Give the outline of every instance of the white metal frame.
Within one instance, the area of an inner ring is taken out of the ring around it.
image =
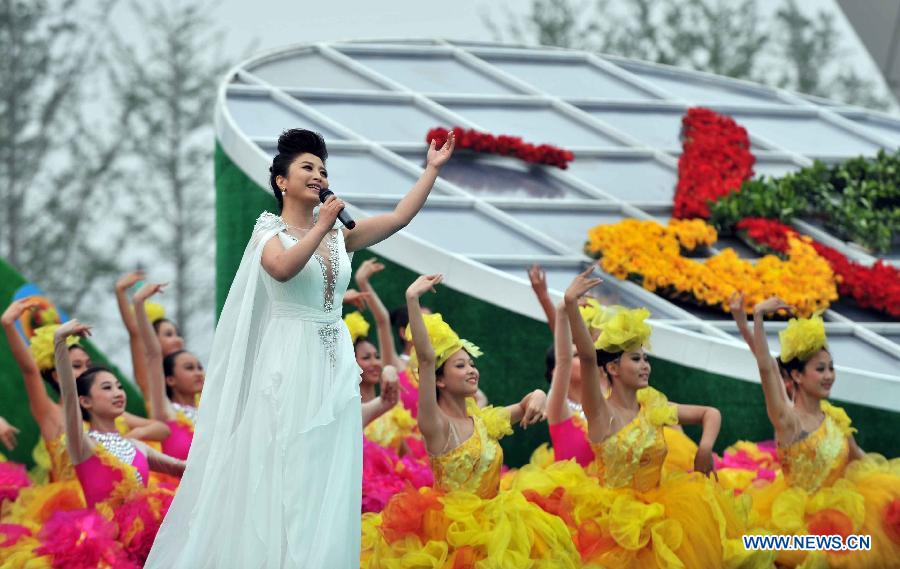
[[[369,42],[318,43],[274,50],[241,63],[228,74],[220,89],[216,113],[217,135],[225,151],[262,188],[268,188],[267,170],[270,158],[261,148],[265,141],[247,137],[229,114],[226,102],[229,94],[268,97],[339,135],[343,140],[328,142],[332,152],[363,152],[416,178],[422,168],[397,153],[425,150],[424,143],[370,140],[304,102],[328,98],[364,102],[391,101],[410,104],[448,124],[486,131],[463,114],[452,111],[445,104],[454,103],[547,109],[613,141],[621,146],[573,148],[576,156],[645,158],[673,172],[677,166],[676,149],[652,147],[590,114],[588,108],[682,112],[697,103],[675,96],[649,79],[633,74],[629,69],[645,69],[650,73],[717,86],[752,96],[766,95],[772,102],[757,105],[728,102],[704,104],[721,112],[815,118],[868,143],[894,149],[897,143],[851,120],[860,116],[900,131],[900,122],[888,115],[842,106],[744,81],[638,61],[569,50],[478,45],[436,40],[431,45]],[[543,319],[523,271],[536,260],[549,266],[579,268],[592,259],[516,219],[510,212],[518,210],[595,211],[647,219],[670,213],[672,204],[627,202],[567,172],[550,168],[547,174],[587,198],[559,200],[513,200],[480,196],[439,178],[428,207],[458,207],[476,210],[502,227],[544,247],[551,253],[539,257],[518,255],[460,255],[438,248],[405,231],[374,248],[378,254],[401,261],[415,271],[443,271],[449,286],[530,317]],[[633,284],[608,277],[607,284],[679,319],[658,319],[654,345],[661,355],[692,366],[756,382],[755,365],[733,366],[732,358],[746,358],[747,349],[729,333],[734,324],[728,321],[704,320]],[[354,54],[435,57],[452,60],[516,93],[508,95],[423,93],[378,72],[353,58]],[[540,62],[573,62],[591,66],[655,100],[565,99],[547,93],[484,59],[513,59]],[[274,60],[311,52],[352,73],[383,90],[354,90],[280,88],[253,75],[253,68]],[[842,372],[853,376],[854,392],[836,393],[837,397],[877,407],[896,409],[900,400],[900,373],[891,376],[845,367]],[[900,333],[900,323],[858,323],[831,309],[826,314],[828,334],[852,335],[897,359],[900,371],[900,345],[879,333]],[[753,144],[764,149],[755,153],[762,160],[776,160],[801,167],[812,163],[812,157],[788,150],[757,134],[750,134]],[[875,259],[858,248],[800,220],[794,225],[859,262],[870,264]],[[394,204],[397,199],[380,195],[352,194],[352,210],[357,216],[366,216],[365,208]],[[521,279],[491,266],[523,266]]]

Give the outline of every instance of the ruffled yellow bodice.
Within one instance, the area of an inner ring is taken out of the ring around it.
[[[479,409],[474,399],[467,399],[467,413],[474,421],[474,430],[472,435],[456,448],[442,455],[431,455],[431,464],[434,477],[434,487],[444,491],[464,491],[473,493],[484,499],[495,497],[498,493],[503,459],[502,449],[497,441],[504,436],[512,433],[509,411],[504,408],[487,407],[483,409]]]
[[[50,466],[49,473],[50,481],[55,482],[62,482],[72,480],[77,480],[74,468],[67,450],[65,434],[61,434],[53,439],[43,439],[49,458]]]
[[[398,451],[404,440],[408,437],[413,436],[416,432],[417,423],[408,410],[398,403],[388,412],[379,417],[367,425],[364,430],[365,437],[370,441]]]
[[[841,477],[849,461],[849,436],[856,431],[851,425],[851,420],[843,409],[832,405],[823,399],[820,404],[825,417],[820,426],[806,438],[786,447],[779,447],[777,451],[788,486],[801,488],[810,492],[832,485]]]
[[[602,483],[609,488],[623,488],[630,487],[639,491],[647,491],[659,485],[663,466],[667,453],[667,448],[663,430],[664,426],[677,424],[677,408],[669,403],[664,395],[652,388],[648,387],[637,391],[637,399],[640,405],[640,410],[635,418],[627,425],[603,442],[592,445],[596,458],[593,465]]]

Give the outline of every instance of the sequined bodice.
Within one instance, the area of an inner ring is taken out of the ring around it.
[[[465,491],[473,493],[483,498],[492,498],[498,494],[503,457],[502,449],[497,441],[503,436],[512,433],[509,412],[504,408],[489,407],[484,409],[479,409],[473,398],[467,401],[467,412],[474,420],[474,430],[472,435],[458,446],[445,454],[431,456],[431,463],[434,476],[434,487],[446,491]]]
[[[811,492],[833,484],[843,473],[849,461],[849,437],[855,430],[851,425],[851,421],[843,409],[831,405],[823,400],[820,405],[825,417],[820,426],[806,438],[786,447],[778,447],[778,454],[787,483]]]
[[[178,403],[172,403],[173,408],[175,409],[176,413],[182,413],[187,420],[196,425],[197,419],[198,411],[197,407],[192,406],[188,405],[182,405]]]
[[[673,405],[669,404],[665,396],[652,388],[647,387],[638,391],[637,396],[640,407],[638,414],[631,422],[603,442],[592,445],[596,457],[594,467],[604,485],[611,488],[621,488],[630,487],[640,491],[648,491],[659,484],[667,450],[663,429],[665,425],[677,424],[677,408]]]
[[[125,465],[131,465],[137,453],[137,448],[133,442],[116,433],[93,431],[89,431],[88,435],[96,442],[102,445],[107,452]],[[141,473],[136,469],[133,470],[138,482],[143,483],[143,479]]]
[[[44,441],[50,461],[50,469],[49,476],[51,481],[58,482],[72,480],[76,480],[76,474],[66,447],[65,433],[54,439],[45,439]]]

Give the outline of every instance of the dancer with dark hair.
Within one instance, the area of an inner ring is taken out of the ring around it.
[[[145,301],[161,291],[165,285],[156,283],[147,283],[135,293],[133,306],[136,323],[144,349],[148,382],[147,393],[151,418],[164,422],[171,430],[171,435],[162,441],[162,451],[167,455],[184,460],[188,457],[198,412],[197,400],[202,390],[205,378],[203,367],[195,355],[185,350],[178,350],[163,357],[163,351],[158,337],[155,333],[146,312]]]
[[[62,406],[49,396],[44,384],[49,385],[56,393],[60,393],[59,380],[53,355],[53,337],[58,325],[49,324],[36,330],[29,350],[15,326],[17,321],[37,304],[33,299],[26,298],[11,302],[0,319],[15,360],[22,374],[31,413],[38,426],[50,459],[49,480],[55,482],[75,479],[75,473],[64,442],[64,422]],[[152,441],[161,441],[170,435],[169,429],[162,423],[123,412],[120,421],[124,421],[122,428],[128,438]],[[73,337],[67,346],[70,369],[76,378],[92,366],[89,354]]]
[[[856,431],[847,412],[828,401],[836,378],[833,358],[829,350],[823,319],[819,316],[791,319],[779,336],[782,354],[776,359],[770,354],[763,317],[778,312],[793,313],[794,309],[778,297],[772,297],[754,306],[753,351],[757,361],[767,412],[773,427],[782,471],[770,485],[748,488],[756,517],[770,530],[783,534],[855,534],[872,536],[871,548],[848,556],[841,552],[820,552],[784,551],[779,553],[778,564],[789,567],[801,564],[848,567],[894,567],[900,557],[900,515],[900,459],[887,460],[881,455],[863,453],[853,435]],[[793,397],[788,396],[784,373],[793,384]],[[821,558],[805,560],[808,556]]]
[[[60,326],[54,333],[54,355],[59,378],[66,436],[66,445],[89,508],[104,502],[116,507],[128,498],[132,490],[147,485],[150,470],[170,475],[180,475],[184,469],[184,462],[159,453],[143,443],[122,437],[115,426],[115,419],[124,412],[126,396],[120,382],[107,368],[91,367],[76,378],[72,369],[67,342],[69,337],[90,335],[90,328],[73,319]],[[83,422],[89,423],[89,430],[85,432]]]
[[[452,135],[440,149],[432,141],[421,177],[391,212],[359,220],[352,231],[335,225],[344,202],[332,195],[320,205],[319,193],[328,188],[327,148],[320,134],[298,128],[282,133],[270,172],[270,182],[281,216],[263,213],[257,221],[218,322],[209,363],[209,376],[184,477],[145,566],[152,568],[284,567],[347,568],[359,566],[362,469],[362,433],[359,382],[361,376],[347,329],[341,321],[341,301],[350,279],[350,253],[384,240],[410,223],[425,203],[440,170],[452,154],[455,142]]]

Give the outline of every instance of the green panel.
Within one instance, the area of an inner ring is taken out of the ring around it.
[[[249,240],[255,222],[261,212],[265,210],[278,214],[277,203],[271,192],[263,192],[225,153],[217,143],[214,157],[216,196],[216,316],[220,313],[226,299],[234,275],[237,271],[246,245]]]
[[[32,466],[31,452],[39,438],[39,430],[31,415],[21,373],[14,359],[4,333],[0,332],[0,415],[21,431],[16,450],[7,453],[4,449],[0,449],[9,459]],[[95,364],[107,366],[120,378],[127,395],[127,410],[134,414],[146,416],[143,399],[132,384],[119,369],[112,365],[90,341],[82,340],[82,344]],[[3,311],[8,306],[12,296],[26,281],[22,275],[6,262],[0,259],[0,298]],[[56,400],[56,393],[48,388],[48,392]]]
[[[546,324],[511,312],[444,286],[438,286],[438,294],[424,296],[423,304],[442,314],[459,334],[480,346],[486,354],[477,361],[481,376],[481,387],[493,404],[507,404],[518,401],[522,395],[535,388],[548,389],[543,377],[545,353],[553,340]],[[772,430],[766,415],[761,389],[758,384],[697,370],[680,364],[652,357],[652,384],[675,402],[712,405],[723,411],[723,426],[715,448],[718,452],[739,439],[758,441],[772,438]],[[275,200],[238,169],[221,149],[216,150],[217,223],[217,297],[220,310],[257,216],[265,209],[275,211]],[[838,405],[844,406],[860,432],[855,436],[863,449],[891,457],[900,455],[900,432],[888,426],[897,425],[900,414],[837,401]],[[388,309],[404,304],[404,291],[417,275],[399,264],[380,257],[387,268],[371,280]],[[533,449],[550,439],[545,424],[524,432],[520,431],[502,441],[507,465],[518,466],[527,461]],[[361,262],[373,255],[369,250],[354,254],[353,265],[355,271]],[[689,427],[685,430],[695,440],[699,440],[699,428]],[[374,321],[367,317],[374,333]]]

